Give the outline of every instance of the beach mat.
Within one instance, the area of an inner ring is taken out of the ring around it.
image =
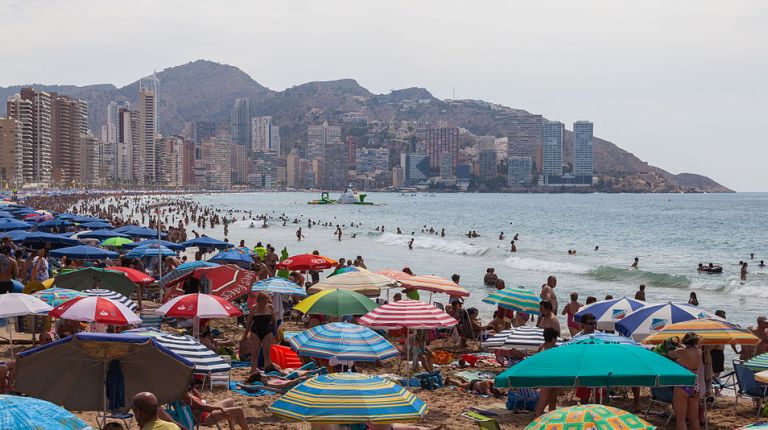
[[[230,381],[230,385],[229,387],[232,392],[245,396],[250,397],[259,397],[261,396],[275,394],[274,392],[263,390],[254,391],[250,390],[248,391],[241,389],[237,388],[238,382]]]

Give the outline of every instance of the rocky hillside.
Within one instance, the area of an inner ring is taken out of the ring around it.
[[[443,101],[432,96],[426,89],[414,88],[395,90],[387,94],[373,94],[351,79],[307,83],[277,92],[264,87],[238,68],[209,61],[199,60],[164,70],[157,74],[160,81],[160,131],[164,134],[180,133],[189,122],[199,120],[213,121],[226,127],[234,100],[241,97],[250,98],[254,115],[272,115],[275,123],[281,125],[281,139],[288,147],[306,139],[306,126],[324,121],[339,124],[344,112],[363,112],[370,118],[385,121],[415,120],[425,122],[445,121],[465,128],[477,135],[506,135],[511,119],[531,114],[525,111],[474,100]],[[729,192],[727,188],[706,177],[688,173],[676,175],[645,163],[634,155],[603,139],[594,138],[595,170],[606,190],[645,192],[680,191]],[[124,100],[137,103],[138,85],[137,81],[122,88],[107,84],[92,85],[83,87],[31,84],[38,89],[54,91],[89,101],[90,127],[97,131],[105,121],[107,104],[112,100]],[[20,91],[21,85],[0,89],[0,101]],[[571,136],[568,131],[565,141],[565,153],[571,152]],[[5,103],[0,104],[0,115],[5,115]]]

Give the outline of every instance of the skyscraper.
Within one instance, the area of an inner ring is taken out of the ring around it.
[[[517,156],[513,156],[508,159],[508,175],[507,184],[510,186],[519,186],[530,185],[532,181],[532,164],[533,162],[531,157]]]
[[[326,144],[339,144],[342,142],[340,126],[329,126],[327,122],[325,122],[321,125],[308,127],[307,153],[306,158],[311,161],[315,158],[321,158],[324,156]]]
[[[389,149],[378,149],[362,148],[356,150],[356,155],[355,170],[358,175],[374,175],[377,171],[382,172],[389,172]]]
[[[117,136],[115,168],[118,182],[129,184],[137,184],[142,182],[144,169],[142,165],[143,154],[140,139],[140,116],[138,111],[131,110],[123,108],[118,110],[118,132]]]
[[[480,176],[486,179],[490,179],[495,177],[497,173],[497,163],[496,140],[494,136],[483,136],[478,138],[477,139],[478,158],[479,170],[479,176]]]
[[[425,154],[421,153],[403,153],[401,156],[401,166],[404,170],[404,180],[406,184],[411,185],[418,184],[424,181],[428,178],[430,167],[429,157]]]
[[[247,147],[252,144],[251,129],[252,112],[251,109],[250,100],[246,98],[239,98],[235,100],[233,108],[231,112],[231,128],[232,142]]]
[[[141,159],[139,160],[140,174],[136,179],[142,184],[152,184],[156,183],[161,167],[159,161],[159,157],[162,148],[159,143],[158,122],[159,90],[159,80],[154,73],[153,75],[143,78],[139,82],[139,131],[140,153]],[[135,166],[137,160],[133,160]]]
[[[563,123],[555,121],[548,121],[544,124],[542,149],[543,155],[543,166],[542,170],[545,184],[558,184],[563,173],[562,167],[563,165],[563,145],[564,127]]]
[[[106,124],[101,127],[101,139],[103,146],[103,162],[106,168],[109,181],[113,182],[118,181],[117,151],[117,147],[119,123],[119,115],[120,109],[129,109],[130,103],[123,101],[112,101],[107,106]]]
[[[576,184],[588,185],[592,185],[593,169],[593,123],[586,121],[578,121],[573,123],[573,152],[574,156],[573,165],[573,173]]]
[[[24,184],[23,169],[23,154],[30,150],[24,148],[24,141],[22,133],[22,123],[12,118],[0,118],[0,190],[6,186],[19,187]]]
[[[286,158],[286,183],[287,187],[298,188],[302,186],[303,178],[301,168],[301,159],[296,148],[293,148]]]
[[[192,123],[192,139],[195,144],[200,144],[204,140],[208,138],[216,136],[216,125],[214,122],[204,121],[196,121]]]
[[[250,147],[252,152],[263,151],[271,151],[278,155],[280,154],[280,145],[279,126],[273,125],[271,116],[262,116],[252,118],[252,133],[251,131],[252,142]]]
[[[540,173],[542,168],[542,160],[539,151],[543,142],[543,134],[544,120],[541,115],[515,115],[510,118],[507,129],[508,143],[507,141],[508,158],[515,157],[527,157],[531,158],[535,165],[535,170]]]
[[[459,129],[455,127],[448,127],[443,124],[438,124],[444,126],[432,127],[426,129],[426,153],[429,158],[430,168],[434,171],[438,171],[440,167],[441,153],[450,153],[452,157],[451,175],[453,175],[458,159],[458,153]]]
[[[29,149],[29,154],[22,154],[23,162],[23,175],[26,183],[42,186],[49,186],[52,181],[52,169],[51,152],[52,148],[51,127],[51,97],[49,93],[28,88],[22,88],[19,94],[8,99],[7,110],[8,117],[16,119],[22,123],[22,129],[23,149]]]
[[[84,136],[88,134],[88,108],[85,101],[68,97],[55,93],[51,93],[51,123],[52,149],[51,153],[52,163],[52,177],[55,184],[70,186],[80,183],[82,156],[81,146]],[[93,156],[93,152],[88,152],[88,156]]]

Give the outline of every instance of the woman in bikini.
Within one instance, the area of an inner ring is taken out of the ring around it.
[[[269,300],[269,296],[263,292],[259,292],[256,298],[256,302],[250,310],[246,323],[247,330],[244,332],[242,340],[243,342],[249,335],[250,330],[251,344],[251,370],[252,372],[258,369],[258,361],[260,350],[264,358],[263,366],[267,367],[271,365],[270,349],[274,341],[274,337],[275,319],[272,305]]]
[[[578,293],[573,292],[569,295],[571,300],[563,309],[562,314],[567,315],[567,324],[569,332],[572,337],[576,335],[580,330],[580,324],[575,321],[574,315],[578,312],[579,308],[583,306],[578,300]]]
[[[225,419],[228,423],[230,430],[234,430],[237,424],[243,430],[248,430],[248,426],[243,409],[237,406],[232,398],[227,398],[219,402],[212,404],[207,404],[197,389],[192,384],[182,400],[191,407],[196,423],[205,426],[211,426]]]
[[[678,386],[674,388],[673,395],[673,406],[675,413],[677,430],[685,430],[689,429],[696,430],[700,429],[698,409],[699,409],[700,391],[698,381],[690,386]],[[673,350],[668,353],[669,357],[674,360],[679,364],[698,376],[700,368],[702,364],[702,352],[699,346],[699,338],[694,332],[689,332],[683,337],[682,342],[684,347]],[[688,424],[685,423],[687,418]]]

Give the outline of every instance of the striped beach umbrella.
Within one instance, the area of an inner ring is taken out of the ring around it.
[[[512,329],[503,331],[487,339],[481,346],[492,348],[502,348],[509,349],[513,348],[523,351],[529,351],[538,349],[544,342],[543,329],[535,327],[526,326],[522,326]]]
[[[196,269],[202,267],[215,267],[220,264],[204,261],[192,261],[194,262],[183,263],[162,277],[158,282],[159,285],[164,288],[175,283],[189,274]]]
[[[121,272],[125,274],[131,281],[138,285],[145,285],[150,284],[155,282],[155,279],[143,272],[129,267],[115,266],[109,266],[105,268],[107,270]]]
[[[700,339],[700,344],[705,345],[756,345],[760,341],[758,337],[748,330],[722,320],[701,319],[680,322],[666,326],[661,330],[649,336],[641,342],[645,344],[659,344],[670,338],[675,336],[681,339],[687,332],[692,332],[698,335]]]
[[[754,357],[750,359],[744,363],[747,368],[756,372],[760,372],[768,370],[768,353],[764,353]]]
[[[734,430],[758,430],[756,429],[764,430],[768,429],[768,421],[761,421],[746,426],[740,427]]]
[[[438,293],[442,293],[454,296],[469,296],[469,292],[465,289],[451,280],[436,276],[430,275],[417,275],[401,281],[401,284],[406,287]]]
[[[539,307],[540,299],[534,292],[520,287],[508,287],[492,293],[481,301],[490,304],[497,305],[505,309],[509,309],[537,315],[540,314]]]
[[[53,317],[77,321],[119,325],[139,325],[142,321],[136,314],[123,304],[103,297],[80,297],[68,301],[54,308],[48,314]]]
[[[592,404],[578,405],[555,410],[541,416],[528,425],[524,430],[547,430],[554,429],[585,430],[611,429],[616,430],[654,430],[655,426],[629,412],[609,406]]]
[[[334,290],[325,290],[307,297],[295,305],[294,309],[306,314],[317,314],[337,317],[347,315],[362,315],[376,308],[377,304],[369,298],[356,292],[348,290],[332,289]]]
[[[61,288],[56,287],[52,287],[33,293],[32,295],[44,302],[53,307],[59,306],[65,302],[78,297],[83,297],[87,296],[84,292]]]
[[[385,276],[366,271],[358,271],[356,272],[348,272],[335,275],[313,285],[309,290],[310,294],[329,289],[338,289],[355,291],[369,297],[379,297],[381,288],[386,288],[397,285],[396,282]]]
[[[36,429],[65,430],[93,430],[93,428],[76,416],[65,409],[50,402],[32,397],[26,397],[2,394],[0,398],[0,428],[17,430]]]
[[[661,330],[668,325],[690,320],[711,318],[716,319],[721,319],[714,315],[698,307],[688,304],[677,304],[669,302],[665,304],[660,304],[648,305],[637,310],[631,313],[621,320],[616,322],[615,327],[619,334],[641,341],[651,334]]]
[[[412,422],[421,419],[427,412],[427,405],[412,393],[401,386],[377,376],[357,373],[337,373],[317,376],[302,383],[293,388],[271,405],[268,410],[275,415],[292,420],[316,423],[332,423],[339,424]]]
[[[314,327],[306,330],[290,338],[289,342],[293,349],[303,356],[324,359],[334,358],[340,361],[365,361],[372,362],[386,360],[400,355],[399,351],[389,342],[377,333],[369,328],[363,326],[341,322],[335,322]]]
[[[110,290],[102,289],[87,289],[82,291],[85,295],[92,297],[101,297],[109,299],[120,303],[128,308],[135,313],[138,308],[137,304],[131,300],[127,297],[119,293]]]
[[[419,301],[411,300],[400,300],[402,301],[392,302],[381,306],[364,315],[360,318],[359,323],[366,326],[379,329],[396,329],[403,328],[430,329],[455,326],[458,321],[443,311],[430,304]]]
[[[145,336],[154,338],[156,342],[182,357],[193,363],[195,367],[195,373],[209,373],[226,372],[230,370],[231,365],[226,362],[215,352],[203,345],[194,338],[186,335],[175,335],[152,328],[137,328],[123,332],[141,336]]]
[[[615,323],[623,319],[630,313],[647,305],[645,302],[625,297],[620,298],[596,302],[586,306],[582,306],[574,316],[576,322],[580,322],[583,315],[590,313],[596,317],[598,329],[611,331],[615,330]]]
[[[301,296],[305,297],[307,294],[304,288],[289,280],[279,277],[272,277],[259,281],[253,284],[251,288],[251,292],[261,292],[276,293]]]
[[[403,281],[414,276],[398,270],[392,269],[383,269],[373,272],[375,273],[383,275],[395,281]]]

